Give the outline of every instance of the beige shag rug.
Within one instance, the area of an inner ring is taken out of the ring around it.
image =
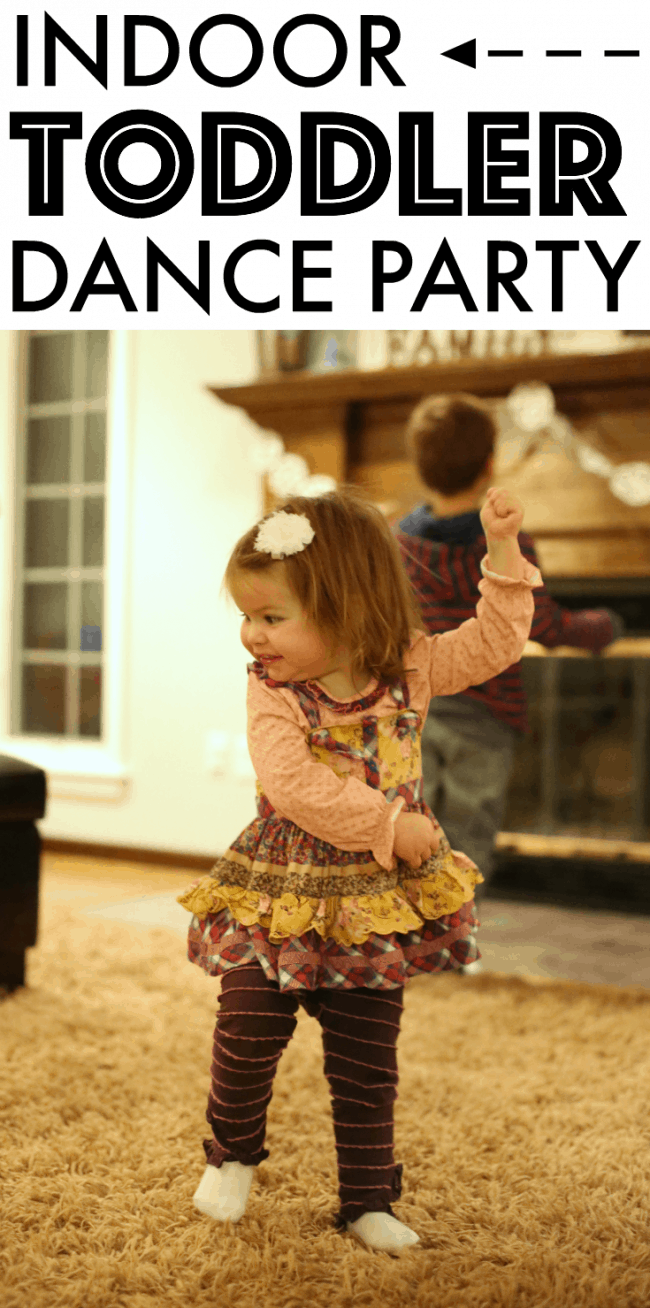
[[[391,1308],[645,1308],[650,1304],[650,1140],[648,1131],[650,991],[554,983],[537,984],[496,976],[418,978],[407,987],[399,1050],[401,1077],[396,1113],[397,1159],[404,1163],[404,1195],[395,1212],[421,1235],[421,1244],[398,1258],[368,1252],[331,1226],[337,1203],[334,1141],[317,1023],[299,1011],[297,1032],[279,1067],[268,1123],[269,1160],[259,1167],[246,1215],[236,1226],[222,1227],[192,1209],[191,1197],[205,1164],[201,1144],[218,984],[185,961],[183,940],[169,931],[89,919],[61,903],[50,906],[40,945],[30,955],[29,986],[1,1003],[0,1305],[4,1308]]]

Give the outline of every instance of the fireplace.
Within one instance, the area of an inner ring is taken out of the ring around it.
[[[518,743],[502,831],[498,839],[496,874],[489,892],[511,896],[650,913],[650,578],[626,577],[605,580],[592,578],[550,578],[546,588],[563,606],[571,609],[607,607],[618,613],[625,625],[625,636],[600,656],[572,649],[544,651],[530,643],[521,668],[529,704],[530,734]]]

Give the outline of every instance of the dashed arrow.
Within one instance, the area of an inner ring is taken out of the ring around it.
[[[471,68],[476,69],[477,61],[476,39],[471,39],[443,52],[442,55]],[[521,49],[504,49],[494,50],[488,49],[487,56],[493,58],[523,57],[525,52]],[[582,50],[553,49],[544,51],[547,58],[564,57],[582,57]],[[640,57],[640,50],[628,49],[609,49],[604,51],[604,57]]]

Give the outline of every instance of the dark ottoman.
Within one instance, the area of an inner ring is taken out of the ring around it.
[[[44,816],[46,801],[46,778],[42,769],[21,761],[0,754],[0,987],[11,991],[25,984],[25,950],[35,944],[37,939],[39,874],[41,839],[34,821]]]

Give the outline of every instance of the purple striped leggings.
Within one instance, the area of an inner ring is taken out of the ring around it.
[[[245,1165],[257,1165],[270,1155],[264,1144],[267,1109],[278,1062],[297,1025],[296,1014],[299,1005],[318,1019],[322,1030],[325,1072],[333,1103],[333,1122],[338,1161],[340,1210],[334,1222],[339,1228],[368,1211],[392,1213],[390,1201],[400,1197],[402,1166],[393,1162],[393,1105],[397,1095],[396,1044],[403,1005],[403,988],[380,991],[363,988],[281,992],[277,983],[267,979],[259,962],[236,966],[221,976],[220,1008],[215,1029],[207,1119],[213,1137],[203,1142],[208,1164],[218,1167],[225,1161],[236,1160]]]

